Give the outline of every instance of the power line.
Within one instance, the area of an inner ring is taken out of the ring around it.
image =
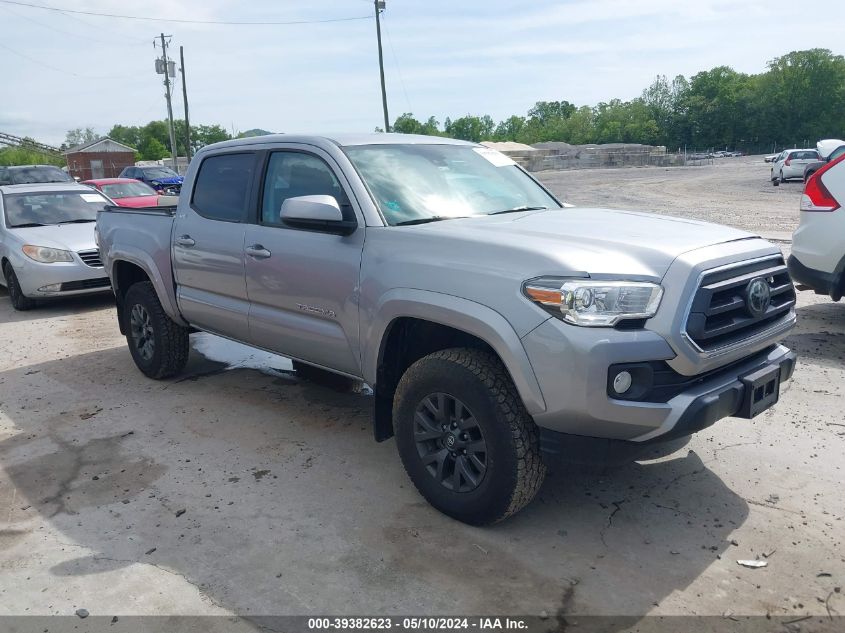
[[[407,105],[410,112],[414,112],[410,102],[403,77],[399,63],[388,27],[388,21],[384,15],[383,17],[383,21],[388,42],[393,56],[394,62]]]
[[[72,71],[60,68],[41,61],[11,48],[0,42],[0,47],[21,58],[27,60],[32,63],[36,64],[62,74],[70,75],[82,79],[93,79],[97,80],[102,79],[116,79],[123,78],[123,75],[101,76],[97,76],[81,75]]]
[[[89,41],[97,42],[109,45],[124,45],[128,44],[141,45],[141,40],[119,42],[116,40],[107,40],[82,34],[64,30],[13,11],[7,7],[3,7],[3,10],[16,17],[30,22],[43,28],[48,29],[61,34],[68,35]],[[146,44],[148,40],[144,39],[142,43]],[[73,16],[64,16],[68,18]]]
[[[362,16],[308,20],[284,21],[234,21],[212,20],[197,20],[125,15],[68,9],[11,0],[0,0],[0,3],[57,12],[63,14],[75,14],[120,19],[159,22],[213,25],[246,26],[268,26],[316,24],[355,21],[372,19],[370,15]]]

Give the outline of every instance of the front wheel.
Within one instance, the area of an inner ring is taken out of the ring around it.
[[[189,350],[188,329],[177,324],[165,313],[151,282],[138,282],[130,287],[123,301],[122,317],[128,345],[135,364],[147,376],[154,379],[162,379],[171,377],[181,372],[187,362]]]
[[[25,311],[31,309],[35,306],[35,301],[25,296],[22,290],[17,277],[10,263],[6,263],[3,271],[10,300],[14,309],[21,311]]]
[[[396,391],[393,413],[397,445],[404,467],[415,486],[431,505],[445,514],[471,525],[484,525],[497,522],[519,511],[535,497],[545,477],[545,467],[540,457],[537,428],[524,406],[506,370],[499,359],[485,351],[462,348],[454,348],[433,353],[415,362],[402,377]]]

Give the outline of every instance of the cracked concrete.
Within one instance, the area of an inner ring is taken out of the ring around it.
[[[636,618],[644,614],[767,614],[792,617],[845,613],[843,546],[843,422],[840,402],[845,373],[845,306],[802,292],[799,297],[799,326],[788,341],[801,355],[793,383],[785,385],[779,405],[754,420],[724,420],[696,436],[681,450],[616,469],[591,469],[556,463],[536,502],[511,520],[488,529],[469,528],[435,513],[417,494],[403,472],[392,441],[375,445],[370,429],[371,397],[334,392],[286,373],[244,367],[230,370],[193,352],[185,377],[164,383],[147,380],[136,370],[117,331],[109,300],[87,299],[47,305],[29,313],[15,313],[0,296],[0,614],[73,614],[78,607],[98,615],[240,614],[249,617],[280,614],[451,613],[548,614],[562,626],[572,614],[611,614]],[[608,188],[625,198],[648,188],[651,198],[676,196],[682,181],[647,170],[612,170],[603,176],[632,186]],[[784,185],[766,199],[780,229],[797,216],[794,191]],[[691,195],[676,202],[690,206],[696,193],[720,188],[719,169],[689,172]],[[734,561],[769,554],[766,569],[744,569]],[[556,182],[585,182],[595,175],[555,174]],[[716,197],[721,201],[739,186],[733,180]],[[642,179],[672,179],[663,189]],[[749,198],[756,195],[756,179],[745,188]],[[268,359],[267,370],[287,367]]]

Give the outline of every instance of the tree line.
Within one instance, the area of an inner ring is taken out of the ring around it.
[[[771,60],[764,72],[756,74],[740,73],[725,65],[695,74],[689,79],[680,75],[671,80],[661,75],[637,98],[627,101],[616,99],[593,106],[577,106],[567,101],[539,101],[524,116],[513,115],[497,123],[488,115],[466,115],[455,119],[447,118],[442,126],[433,116],[421,122],[408,112],[396,118],[391,131],[445,136],[478,142],[483,140],[512,141],[530,144],[546,141],[561,141],[573,144],[606,143],[639,143],[666,146],[671,151],[681,148],[726,148],[757,152],[807,143],[813,146],[818,139],[845,136],[845,57],[833,54],[830,50],[817,48],[789,53]]]

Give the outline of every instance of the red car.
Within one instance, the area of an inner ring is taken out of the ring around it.
[[[82,184],[94,187],[113,200],[118,206],[135,208],[149,206],[157,206],[159,194],[152,188],[146,184],[135,179],[123,178],[104,178],[83,181]]]

